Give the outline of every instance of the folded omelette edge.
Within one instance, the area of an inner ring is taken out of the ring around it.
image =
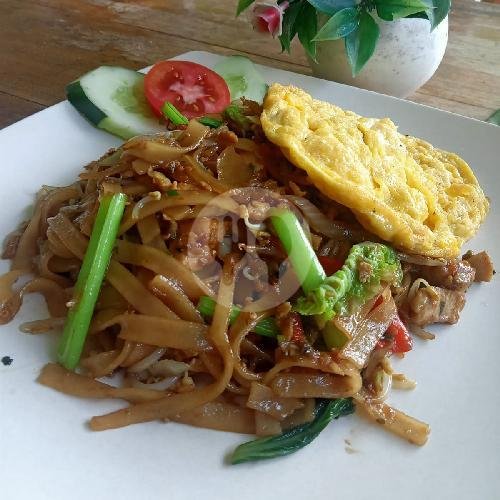
[[[406,252],[441,258],[454,258],[459,255],[462,245],[476,233],[488,212],[489,203],[470,167],[457,155],[443,151],[420,139],[400,134],[392,121],[387,118],[380,119],[366,118],[328,103],[313,99],[305,90],[273,83],[266,96],[261,121],[264,132],[269,140],[278,146],[292,163],[306,172],[316,187],[327,196],[351,209],[360,223],[368,230]]]

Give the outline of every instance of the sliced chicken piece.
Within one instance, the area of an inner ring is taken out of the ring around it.
[[[475,270],[471,263],[462,260],[462,261],[451,262],[444,266],[418,266],[418,270],[417,275],[425,279],[429,284],[444,288],[451,290],[466,291],[474,280],[475,278]]]
[[[453,324],[458,321],[459,315],[465,304],[465,293],[461,291],[449,290],[438,287],[430,286],[419,289],[410,301],[408,305],[408,318],[410,323],[423,327],[430,324],[437,323],[446,323]]]
[[[487,252],[483,251],[477,254],[473,254],[471,251],[464,255],[464,260],[468,262],[475,270],[475,277],[474,281],[479,282],[490,282],[495,272],[492,261]]]

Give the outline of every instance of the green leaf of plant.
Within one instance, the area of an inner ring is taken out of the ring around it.
[[[435,29],[443,20],[448,14],[451,7],[451,0],[431,0],[431,7],[426,10],[427,16],[430,21],[431,25],[431,31]]]
[[[300,14],[300,23],[298,23],[298,36],[301,43],[309,56],[314,60],[316,60],[316,44],[313,40],[317,32],[317,13],[315,8],[310,3],[304,2]]]
[[[347,55],[352,71],[353,77],[358,74],[373,54],[379,37],[380,31],[378,24],[375,21],[366,11],[362,11],[360,15],[359,27],[345,38],[345,46]]]
[[[291,42],[297,33],[297,21],[298,15],[302,9],[302,5],[299,1],[291,4],[285,11],[283,17],[282,29],[282,33],[279,37],[283,52],[284,51],[290,52],[290,46]]]
[[[396,19],[407,17],[407,16],[419,13],[431,7],[430,0],[375,0],[377,13],[380,18],[387,21],[392,21]]]
[[[333,15],[337,12],[345,8],[352,7],[356,6],[356,0],[307,0],[307,2],[320,12],[330,15]]]
[[[334,40],[345,37],[355,30],[358,26],[360,17],[356,8],[345,8],[334,14],[318,32],[313,40],[318,41]]]
[[[493,124],[498,125],[500,126],[500,109],[496,111],[486,120],[486,121]]]
[[[236,16],[238,16],[252,4],[256,0],[239,0],[238,3],[237,7]]]

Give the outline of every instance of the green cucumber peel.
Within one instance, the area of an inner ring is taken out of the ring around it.
[[[94,126],[124,139],[128,139],[135,136],[164,132],[165,128],[154,114],[146,99],[144,92],[144,75],[136,71],[116,66],[101,66],[89,72],[67,85],[66,90],[67,99],[83,117],[87,119]]]

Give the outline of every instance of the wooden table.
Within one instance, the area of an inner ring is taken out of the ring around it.
[[[190,50],[204,50],[224,54],[239,52],[248,54],[257,62],[302,73],[311,73],[300,45],[294,45],[291,55],[280,53],[278,41],[253,33],[246,20],[234,18],[236,0],[139,0],[122,2],[110,0],[0,0],[0,128],[64,99],[64,86],[85,72],[102,64],[121,65],[136,69]],[[480,119],[485,119],[500,106],[500,5],[463,0],[454,0],[450,18],[450,35],[446,55],[436,75],[410,99],[415,101]]]

